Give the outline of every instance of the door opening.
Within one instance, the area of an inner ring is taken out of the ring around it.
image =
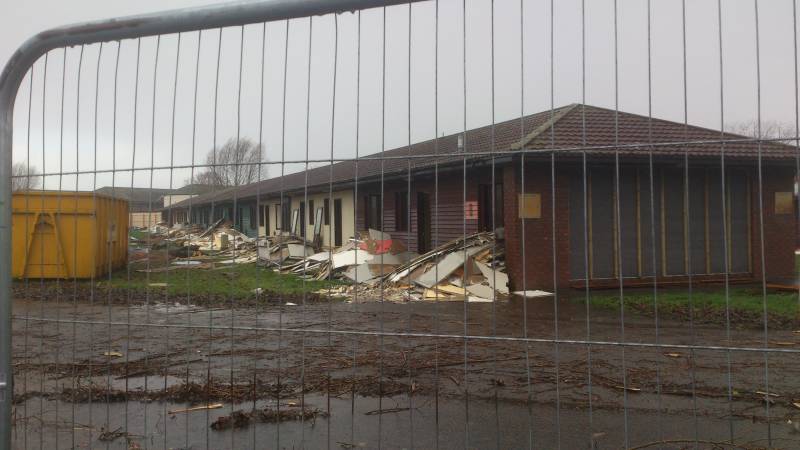
[[[342,245],[342,204],[341,199],[334,199],[334,246],[338,247]]]

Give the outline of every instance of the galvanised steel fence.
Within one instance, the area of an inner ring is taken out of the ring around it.
[[[800,417],[797,246],[798,117],[797,12],[795,0],[772,1],[394,0],[248,1],[82,24],[42,32],[25,43],[5,66],[0,85],[0,448],[795,448]]]

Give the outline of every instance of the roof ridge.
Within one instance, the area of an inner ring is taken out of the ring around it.
[[[549,119],[529,133],[518,142],[513,144],[509,148],[512,150],[518,150],[523,148],[528,144],[550,128],[579,105],[578,103],[574,103],[558,108],[559,110],[556,114],[555,109],[551,109],[552,115]],[[544,112],[543,110],[536,115]]]

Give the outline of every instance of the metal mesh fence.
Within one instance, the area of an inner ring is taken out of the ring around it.
[[[242,3],[74,26],[42,33],[17,52],[0,79],[0,209],[0,437],[0,448],[792,448],[798,446],[799,296],[796,278],[798,141],[797,16],[795,1],[541,1],[515,0],[388,2],[354,0]]]

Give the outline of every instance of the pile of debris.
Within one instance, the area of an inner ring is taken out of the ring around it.
[[[182,245],[190,248],[195,252],[195,256],[212,255],[216,258],[231,258],[230,262],[243,263],[254,262],[256,258],[256,240],[235,229],[230,221],[221,219],[200,233],[190,232],[182,235]],[[224,264],[227,261],[216,261]]]
[[[305,237],[287,233],[256,240],[236,230],[229,221],[221,220],[206,229],[188,225],[176,225],[169,228],[159,225],[150,229],[150,240],[155,242],[152,248],[166,247],[172,260],[167,269],[176,267],[207,268],[216,264],[249,263],[256,262],[279,273],[295,275],[310,280],[342,280],[344,284],[327,288],[317,293],[329,296],[375,298],[379,296],[394,301],[425,300],[457,300],[473,302],[489,302],[515,295],[532,297],[550,294],[543,291],[509,292],[509,278],[505,271],[505,250],[503,244],[492,231],[476,233],[449,242],[421,255],[408,251],[403,242],[384,232],[371,229],[350,240],[343,246],[333,249],[323,249],[320,238],[309,242]]]
[[[505,298],[509,295],[508,276],[505,272],[505,254],[504,247],[496,241],[494,232],[481,232],[451,241],[400,266],[383,277],[383,285],[404,291],[407,298],[414,300],[466,300],[472,302],[489,302],[499,298]]]
[[[318,280],[331,279],[341,279],[361,283],[373,284],[381,280],[383,275],[392,271],[397,267],[415,258],[417,254],[407,251],[402,242],[392,239],[390,235],[376,230],[370,230],[356,239],[352,239],[345,245],[330,251],[324,250],[317,253],[314,246],[298,237],[285,235],[272,236],[258,242],[258,255],[259,263],[272,267],[280,273],[292,274],[308,279]]]
[[[138,239],[138,241],[147,243],[150,249],[157,250],[166,250],[172,261],[171,265],[198,268],[208,267],[208,263],[212,262],[221,264],[244,263],[251,263],[256,261],[256,240],[236,230],[231,222],[221,218],[207,229],[196,225],[176,224],[171,227],[167,227],[163,224],[158,224],[148,229],[148,236],[146,240]]]
[[[505,272],[505,249],[492,232],[481,232],[448,242],[422,255],[405,252],[397,253],[398,245],[386,234],[370,229],[370,238],[352,243],[367,253],[363,261],[346,260],[349,267],[339,263],[333,270],[348,267],[340,274],[354,282],[347,285],[324,289],[316,293],[338,297],[358,297],[368,299],[379,297],[392,301],[441,300],[456,300],[472,302],[489,302],[524,293],[509,292],[508,276]],[[332,268],[318,262],[307,262],[305,266],[301,262],[292,268],[304,267],[308,270],[321,267],[324,273]],[[525,294],[526,296],[545,295],[550,293],[536,291]],[[354,252],[351,247],[346,246],[340,253]],[[313,260],[316,255],[311,255],[305,261]]]

